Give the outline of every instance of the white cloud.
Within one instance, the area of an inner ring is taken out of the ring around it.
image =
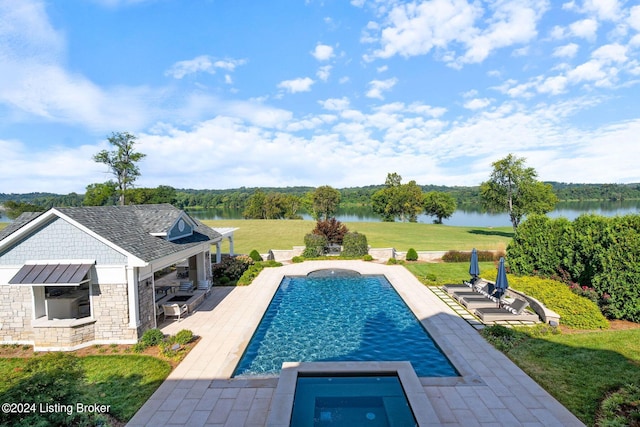
[[[472,110],[476,110],[485,108],[491,104],[491,100],[487,98],[474,98],[464,103],[464,108]]]
[[[334,57],[334,51],[332,46],[322,44],[318,44],[315,48],[311,53],[312,56],[319,61],[326,61]]]
[[[575,57],[579,49],[579,45],[574,43],[571,43],[555,48],[552,55],[556,57],[560,57],[571,58]]]
[[[619,44],[608,44],[602,46],[598,48],[592,53],[592,57],[606,63],[613,62],[625,62],[629,59],[626,54],[627,52],[627,48]]]
[[[327,65],[320,67],[316,73],[316,76],[321,80],[325,82],[327,81],[330,75],[331,69],[332,71],[332,66],[330,65]]]
[[[598,22],[593,19],[582,19],[584,20],[577,21],[569,25],[569,29],[572,35],[576,37],[583,38],[592,41],[596,39],[598,26]]]
[[[307,92],[311,90],[311,86],[313,85],[314,81],[308,77],[300,78],[289,80],[282,81],[278,84],[278,88],[284,89],[290,93]]]
[[[607,20],[614,21],[620,18],[620,5],[618,0],[584,0],[583,5],[582,11],[594,13],[600,20]]]
[[[382,72],[386,72],[388,70],[388,66],[386,65],[384,65],[376,68],[377,72],[382,73]]]
[[[633,28],[638,31],[640,31],[640,5],[630,8],[628,20],[628,24]]]
[[[554,76],[545,79],[542,83],[538,85],[537,90],[542,93],[549,93],[555,95],[565,92],[568,82],[567,78],[564,76]]]
[[[179,61],[172,65],[165,73],[165,75],[173,77],[177,79],[181,79],[187,75],[202,72],[213,74],[215,73],[217,69],[221,69],[233,72],[237,66],[245,64],[247,60],[241,59],[231,59],[217,60],[207,55],[202,55],[190,60]]]
[[[394,4],[386,17],[387,24],[379,33],[378,40],[381,47],[363,58],[368,61],[378,58],[387,58],[397,55],[407,57],[426,54],[435,48],[449,53],[440,57],[454,67],[459,67],[465,63],[478,63],[483,61],[495,50],[505,47],[530,42],[537,34],[537,22],[548,7],[546,1],[497,2],[490,4],[491,10],[482,10],[479,2],[470,3],[462,0],[434,0],[429,2],[401,4]],[[461,45],[464,51],[458,54],[451,50]],[[485,12],[490,15],[479,22]],[[483,22],[487,22],[485,27],[480,26]]]
[[[327,99],[323,101],[318,101],[319,103],[324,109],[332,111],[339,111],[344,110],[349,107],[350,102],[348,98],[344,97],[342,98],[333,98]]]
[[[397,78],[390,78],[392,79],[380,80],[374,80],[369,83],[370,88],[365,95],[370,98],[384,99],[383,92],[389,91],[397,82]]]

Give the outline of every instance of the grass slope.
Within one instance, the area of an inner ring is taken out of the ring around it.
[[[369,246],[377,248],[387,248],[392,247],[400,251],[405,251],[412,247],[417,250],[469,250],[474,247],[480,250],[504,249],[514,234],[511,227],[488,228],[480,227],[461,227],[418,223],[346,222],[348,230],[366,234]],[[248,254],[253,248],[264,254],[271,249],[289,249],[294,246],[304,246],[304,235],[311,232],[315,226],[315,221],[295,220],[205,220],[204,223],[212,227],[235,227],[239,228],[234,234],[234,252]],[[226,242],[223,246],[223,253],[229,249]]]

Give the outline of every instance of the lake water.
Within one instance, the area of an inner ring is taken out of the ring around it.
[[[551,218],[563,217],[572,220],[585,213],[592,213],[605,216],[611,216],[631,214],[640,214],[640,200],[612,202],[562,202],[557,204],[555,210],[548,214]],[[483,212],[477,207],[460,207],[450,218],[443,221],[445,225],[462,226],[472,226],[489,227],[512,226],[507,213],[498,214]],[[380,218],[368,207],[352,207],[339,210],[335,217],[342,222],[379,222]],[[190,215],[202,220],[242,219],[242,209],[210,209],[189,211]],[[422,223],[432,223],[434,218],[424,215],[420,215],[417,220]],[[303,218],[308,220],[313,219],[310,215],[302,213]]]
[[[550,218],[563,217],[572,220],[585,213],[592,213],[605,216],[611,216],[631,214],[640,214],[640,200],[617,202],[564,202],[558,203],[554,211],[549,213]],[[508,226],[512,225],[506,213],[496,214],[484,212],[477,207],[461,207],[448,219],[442,222],[447,225],[491,227]],[[380,218],[368,207],[352,207],[339,210],[335,217],[342,222],[379,222]],[[208,209],[189,211],[189,215],[202,220],[242,219],[242,209]],[[417,220],[422,223],[432,223],[434,218],[424,215],[420,215]],[[7,218],[4,211],[0,211],[0,222],[10,222],[11,220]],[[302,213],[304,219],[311,220],[312,216]]]

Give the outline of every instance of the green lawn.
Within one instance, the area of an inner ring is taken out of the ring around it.
[[[167,362],[151,356],[135,355],[112,355],[77,357],[82,374],[80,384],[71,384],[67,381],[60,381],[54,372],[66,372],[66,362],[51,362],[36,373],[25,372],[29,360],[44,357],[40,355],[31,358],[0,358],[0,376],[4,379],[0,384],[0,395],[22,402],[53,402],[66,405],[78,403],[110,405],[108,414],[120,422],[127,422],[161,384],[171,371],[171,365]],[[0,418],[0,425],[14,424],[17,420],[4,413]],[[65,401],[72,396],[72,401]]]
[[[405,251],[412,247],[417,250],[469,250],[474,247],[480,250],[504,249],[514,234],[511,227],[488,228],[480,227],[459,227],[443,225],[417,223],[347,222],[348,230],[366,234],[369,245],[376,248],[387,248],[392,247],[400,251]],[[239,228],[234,235],[234,252],[248,254],[253,248],[264,254],[271,249],[290,249],[294,246],[304,246],[304,235],[311,232],[315,226],[315,221],[295,220],[207,220],[203,223],[213,227],[235,227]],[[227,252],[228,246],[223,246],[223,251]]]
[[[440,285],[461,283],[462,280],[470,278],[469,273],[469,263],[408,263],[404,266],[415,275],[422,283],[429,285]],[[493,262],[479,262],[481,273],[497,269]]]
[[[600,402],[608,393],[626,384],[640,384],[640,329],[618,331],[607,331],[587,333],[554,335],[528,339],[506,353],[515,363],[587,425],[594,425],[596,414]]]

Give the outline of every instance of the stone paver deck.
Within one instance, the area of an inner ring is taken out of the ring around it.
[[[181,321],[166,324],[162,331],[173,334],[182,329],[189,329],[201,337],[201,341],[169,376],[130,421],[128,426],[277,426],[268,422],[270,410],[278,411],[270,406],[276,391],[278,379],[230,379],[234,369],[284,275],[305,275],[311,271],[330,268],[351,269],[364,274],[384,274],[462,375],[454,378],[419,378],[431,408],[419,408],[430,412],[432,420],[425,425],[468,426],[583,426],[580,421],[506,357],[486,342],[471,324],[402,266],[389,266],[359,261],[308,261],[303,263],[265,269],[250,287],[214,288],[211,295],[192,315]]]

